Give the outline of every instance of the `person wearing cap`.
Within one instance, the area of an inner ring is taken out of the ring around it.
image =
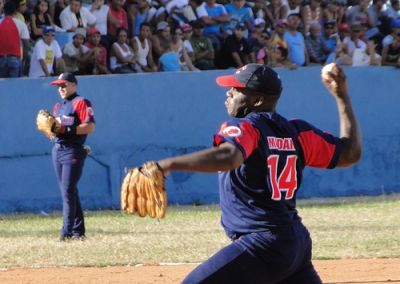
[[[36,42],[30,62],[29,77],[34,78],[43,77],[47,77],[64,72],[65,64],[62,58],[62,52],[58,43],[54,38],[55,34],[55,30],[53,26],[47,26],[43,28],[43,33],[42,38]]]
[[[21,77],[23,68],[27,62],[30,38],[27,25],[14,17],[17,8],[14,2],[9,1],[4,4],[4,18],[0,18],[0,78],[17,77]]]
[[[216,68],[214,63],[215,57],[215,52],[211,40],[207,37],[203,35],[204,28],[204,24],[200,19],[192,23],[193,33],[190,40],[194,51],[194,58],[193,62],[196,68],[203,70],[212,70]]]
[[[241,67],[248,63],[256,63],[255,55],[247,41],[244,36],[246,28],[244,24],[238,24],[235,28],[234,33],[227,37],[222,47],[220,55],[217,59],[217,67],[224,69],[232,67],[237,68]]]
[[[162,159],[157,162],[167,176],[172,171],[182,171],[218,173],[221,215],[221,225],[232,242],[195,268],[181,283],[194,283],[323,283],[312,265],[312,251],[310,234],[303,224],[296,209],[296,195],[301,188],[302,172],[306,166],[327,169],[338,167],[349,167],[357,162],[361,155],[361,136],[357,120],[353,112],[347,86],[346,76],[340,68],[334,64],[328,66],[321,75],[322,81],[335,100],[339,112],[340,138],[332,135],[301,119],[288,120],[275,111],[283,89],[281,78],[273,69],[261,64],[249,64],[229,75],[217,77],[216,81],[219,86],[229,88],[226,93],[225,107],[231,117],[222,123],[218,132],[213,137],[214,146],[203,150],[183,155]]]
[[[56,176],[58,180],[62,198],[63,224],[60,233],[60,241],[66,241],[72,239],[84,240],[86,231],[83,212],[80,200],[77,186],[83,171],[84,162],[88,154],[88,148],[84,146],[87,136],[93,132],[95,127],[95,122],[93,108],[91,102],[78,94],[77,91],[78,82],[74,74],[66,72],[60,75],[57,79],[51,82],[51,85],[57,86],[61,101],[54,105],[53,114],[62,125],[54,140],[54,145],[52,149],[52,158]]]
[[[304,38],[301,32],[297,31],[300,24],[300,14],[290,14],[287,19],[288,23],[288,28],[284,35],[284,39],[288,45],[289,59],[298,66],[307,66],[309,63],[309,58]]]
[[[73,41],[66,44],[62,50],[64,62],[65,62],[65,71],[70,72],[76,75],[91,75],[93,72],[87,73],[88,70],[85,70],[84,66],[88,64],[89,62],[93,62],[95,58],[95,49],[90,49],[84,45],[85,37],[86,39],[85,33],[81,29],[73,35]]]
[[[96,27],[88,28],[87,33],[88,40],[85,46],[93,51],[93,59],[82,66],[81,65],[81,69],[85,71],[83,73],[96,75],[99,74],[111,74],[111,72],[108,68],[108,64],[107,60],[108,60],[107,50],[101,43],[101,33]]]

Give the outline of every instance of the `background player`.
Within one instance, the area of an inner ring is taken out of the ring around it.
[[[158,162],[166,173],[176,170],[208,172],[219,172],[220,207],[222,212],[221,223],[232,242],[198,267],[187,276],[183,283],[290,283],[303,284],[322,283],[311,262],[311,238],[296,211],[296,195],[301,183],[303,167],[329,168],[350,166],[360,160],[361,150],[361,140],[359,127],[352,109],[344,73],[340,68],[332,64],[330,72],[322,73],[322,80],[335,99],[339,113],[340,129],[340,139],[323,131],[302,120],[288,120],[276,113],[275,108],[282,90],[280,77],[266,65],[248,64],[232,75],[218,77],[217,82],[220,86],[230,87],[225,104],[231,119],[223,123],[219,131],[214,137],[214,147],[182,156],[168,158]]]
[[[87,152],[84,147],[84,143],[88,135],[94,131],[95,125],[93,110],[91,102],[77,94],[77,81],[75,76],[71,73],[63,73],[54,81],[50,84],[57,86],[62,100],[54,106],[53,114],[56,118],[61,123],[62,127],[55,139],[55,144],[52,151],[53,162],[57,178],[58,178],[63,204],[63,225],[60,236],[60,240],[77,239],[83,239],[85,236],[85,230],[84,217],[79,197],[77,185],[81,176]]]

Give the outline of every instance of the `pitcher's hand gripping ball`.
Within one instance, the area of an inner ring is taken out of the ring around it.
[[[61,132],[62,128],[62,126],[51,113],[47,110],[41,109],[38,114],[36,120],[37,127],[39,131],[43,132],[49,139],[53,138]]]
[[[133,168],[126,174],[121,187],[121,210],[129,214],[137,214],[142,217],[149,216],[153,218],[164,218],[167,206],[167,198],[164,181],[165,181],[164,172],[157,162],[151,161],[143,164],[142,166]]]

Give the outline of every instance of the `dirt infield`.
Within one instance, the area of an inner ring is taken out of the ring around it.
[[[103,284],[120,284],[124,283],[145,284],[153,284],[180,283],[184,276],[194,268],[197,264],[178,264],[174,265],[143,265],[132,267],[78,268],[32,268],[10,269],[0,271],[0,283],[3,284]],[[324,260],[314,261],[315,266],[319,273],[324,283],[344,283],[342,284],[359,283],[377,284],[386,283],[400,283],[400,259],[361,259],[359,260]]]

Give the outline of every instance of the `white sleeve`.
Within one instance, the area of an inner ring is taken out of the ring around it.
[[[62,56],[61,48],[60,47],[57,41],[53,40],[53,48],[55,52],[55,58],[61,58]]]
[[[73,27],[72,24],[71,17],[69,12],[70,11],[66,10],[71,8],[68,6],[61,12],[60,17],[61,27],[66,30],[68,30],[72,28]]]
[[[83,7],[82,6],[81,11],[84,16],[86,20],[88,25],[94,25],[96,22],[96,18],[87,8]]]
[[[208,14],[204,6],[205,3],[203,3],[203,4],[196,8],[196,12],[199,18],[206,17],[208,16]]]
[[[43,61],[46,57],[46,49],[44,45],[43,40],[39,40],[36,44],[34,48],[36,52],[36,59],[38,60],[43,59]]]
[[[30,39],[30,36],[28,28],[26,24],[20,20],[15,18],[13,18],[13,20],[15,24],[16,25],[19,32],[20,39]]]

